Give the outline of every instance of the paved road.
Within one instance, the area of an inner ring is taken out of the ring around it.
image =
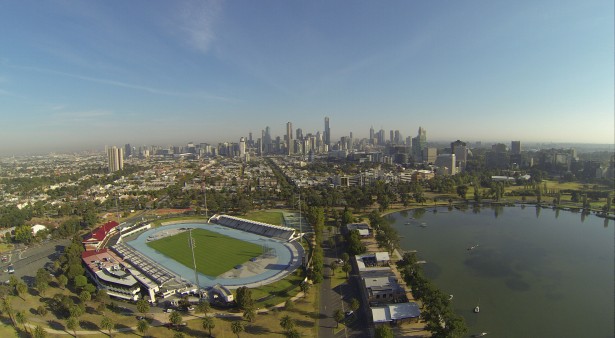
[[[336,337],[369,337],[367,321],[359,311],[346,319],[347,327],[335,333],[337,324],[333,317],[334,312],[339,308],[344,312],[349,311],[349,305],[353,298],[360,300],[359,290],[355,280],[351,275],[351,284],[345,283],[338,286],[334,289],[331,288],[331,280],[329,277],[331,274],[330,264],[335,260],[337,260],[342,251],[335,248],[329,248],[324,246],[324,274],[325,278],[320,286],[320,307],[319,338]]]

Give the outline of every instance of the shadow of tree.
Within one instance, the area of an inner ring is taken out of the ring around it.
[[[55,320],[49,320],[48,323],[49,327],[55,330],[65,330],[65,326],[61,323]]]
[[[314,326],[314,322],[305,320],[296,320],[295,322],[297,326],[302,327],[312,327]]]
[[[270,332],[270,330],[260,325],[249,324],[245,326],[245,332],[249,334],[260,335],[262,335]]]
[[[100,327],[96,324],[90,321],[80,321],[80,326],[85,330],[95,331],[100,330]]]

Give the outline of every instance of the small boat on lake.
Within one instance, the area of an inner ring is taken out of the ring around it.
[[[423,222],[422,223],[421,222],[419,226],[425,228],[423,227],[427,227],[427,223]]]
[[[480,332],[482,333],[474,334],[473,337],[480,337],[485,336],[489,333],[485,332]]]
[[[477,244],[468,248],[467,249],[468,251],[472,251],[473,250],[479,246],[479,244]]]
[[[452,300],[454,296],[451,294],[450,296],[449,294],[449,300],[448,298],[449,301]]]
[[[480,309],[478,305],[474,308],[474,313],[479,313],[480,311]]]

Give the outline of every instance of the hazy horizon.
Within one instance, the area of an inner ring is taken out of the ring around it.
[[[0,2],[0,44],[11,47],[0,51],[0,110],[4,119],[0,129],[0,154],[59,152],[116,145],[168,144],[234,142],[251,131],[255,140],[267,125],[275,136],[284,136],[286,121],[306,134],[324,130],[324,116],[331,119],[332,142],[352,132],[357,139],[368,136],[369,128],[400,131],[404,137],[416,135],[419,125],[427,130],[428,141],[455,140],[493,142],[614,144],[614,5],[612,1],[541,0],[537,1],[406,1],[349,3],[320,1],[309,2],[151,1],[112,2],[48,1]]]

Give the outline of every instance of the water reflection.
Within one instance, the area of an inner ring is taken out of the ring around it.
[[[422,208],[418,208],[413,210],[413,217],[418,220],[419,219],[421,219],[424,215],[426,211]]]

